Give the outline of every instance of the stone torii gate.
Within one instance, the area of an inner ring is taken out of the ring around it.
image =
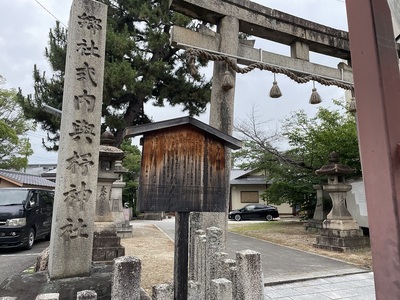
[[[400,162],[400,131],[398,127],[398,116],[400,112],[400,79],[398,54],[394,39],[392,16],[387,2],[393,9],[399,6],[399,0],[351,0],[346,2],[351,43],[352,63],[354,70],[354,79],[357,90],[357,119],[363,170],[367,199],[372,248],[376,295],[377,299],[400,299]],[[341,58],[350,62],[350,51],[348,33],[329,28],[243,0],[210,1],[204,0],[170,0],[171,8],[188,16],[209,22],[217,25],[217,33],[204,32],[198,33],[175,28],[172,35],[172,44],[184,48],[196,47],[231,55],[239,63],[245,64],[254,61],[263,61],[284,67],[297,69],[324,77],[334,78],[352,83],[352,69],[344,66],[338,70],[334,70],[308,62],[308,50],[319,53]],[[226,72],[225,63],[215,63],[211,107],[210,125],[231,133],[234,90],[224,91],[221,86],[221,73]],[[244,46],[238,40],[239,31],[291,46],[291,58],[285,57],[263,51]],[[400,21],[399,11],[393,11],[395,20]],[[328,69],[337,75],[332,74],[327,76]],[[235,77],[235,73],[230,70],[231,76]]]
[[[314,80],[329,86],[335,82],[348,90],[352,88],[353,79],[351,67],[344,63],[339,63],[337,69],[310,62],[309,55],[310,51],[350,61],[349,41],[347,32],[328,27],[275,10],[247,0],[220,0],[216,1],[200,0],[170,0],[170,8],[193,18],[217,25],[217,33],[201,26],[197,32],[180,27],[174,26],[171,32],[171,44],[178,48],[203,50],[209,53],[216,53],[229,56],[231,62],[248,66],[257,63],[268,64],[277,73],[279,68],[288,70],[295,76],[307,76],[306,81]],[[215,61],[214,63],[210,113],[210,125],[232,136],[233,126],[234,96],[236,90],[223,88],[223,75],[228,71],[234,84],[236,77],[236,72],[231,68],[227,68],[227,62]],[[239,32],[290,46],[291,56],[285,56],[254,48],[254,41],[239,41]],[[205,216],[202,222],[207,226],[211,225],[226,229],[227,216],[221,213],[218,217],[214,216],[210,217],[212,225]],[[229,184],[230,162],[230,153],[227,153],[226,180],[226,184]],[[225,196],[226,210],[228,210],[229,198],[229,188]]]

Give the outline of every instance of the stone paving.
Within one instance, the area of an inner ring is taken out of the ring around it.
[[[265,294],[264,293],[265,300],[273,299],[284,300],[329,300],[333,299],[340,300],[375,300],[375,294],[373,274],[371,271],[366,273],[330,277],[303,281],[297,281],[292,283],[288,283],[266,286],[264,290]]]

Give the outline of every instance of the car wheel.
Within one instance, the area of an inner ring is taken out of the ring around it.
[[[272,221],[273,220],[273,216],[271,214],[267,214],[266,216],[266,220],[268,221]]]
[[[237,221],[241,221],[241,219],[242,219],[240,215],[238,215],[238,214],[234,216],[234,219]]]
[[[34,243],[35,239],[35,230],[32,228],[31,227],[29,233],[28,238],[28,242],[26,246],[26,249],[30,250],[32,247]]]

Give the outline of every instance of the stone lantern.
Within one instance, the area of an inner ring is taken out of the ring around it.
[[[342,252],[349,250],[361,248],[368,245],[368,239],[364,237],[361,229],[348,210],[346,206],[346,193],[352,189],[351,185],[345,182],[345,175],[348,174],[355,173],[355,169],[350,168],[349,166],[340,164],[338,153],[332,152],[329,156],[329,164],[323,166],[315,173],[319,175],[326,175],[328,179],[328,183],[323,186],[323,190],[328,192],[332,201],[332,208],[326,219],[323,222],[322,228],[319,236],[317,236],[317,243],[313,246],[320,248],[339,251]]]
[[[111,191],[113,183],[120,178],[121,172],[126,172],[117,166],[116,168],[116,162],[120,161],[124,156],[124,152],[120,149],[114,146],[114,137],[112,133],[107,131],[102,134],[100,140],[98,178],[96,204],[96,212],[94,222],[93,262],[110,262],[115,258],[124,255],[124,249],[120,244],[120,237],[117,236],[117,231],[110,205],[111,195]]]
[[[114,173],[120,174],[119,179],[112,183],[111,196],[111,204],[110,206],[112,211],[114,223],[116,224],[117,228],[117,235],[123,238],[127,238],[132,237],[132,233],[133,229],[129,222],[131,214],[130,213],[130,209],[122,206],[122,200],[123,190],[127,184],[123,180],[123,176],[121,176],[129,171],[122,166],[122,161],[117,160],[115,163]]]

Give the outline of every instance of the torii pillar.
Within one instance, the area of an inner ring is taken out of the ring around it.
[[[376,294],[376,299],[400,299],[400,152],[400,132],[399,125],[400,103],[400,76],[391,16],[387,1],[381,0],[348,0],[346,3],[347,9],[352,62],[357,103],[357,116],[364,182],[366,192],[371,241]]]
[[[232,82],[236,83],[236,72],[226,66],[226,62],[214,62],[213,73],[213,78],[210,109],[210,118],[209,125],[229,135],[233,134],[234,100],[235,88],[224,90],[222,81],[224,76],[223,74],[227,71],[232,78]],[[237,55],[239,44],[239,20],[231,16],[224,16],[217,25],[217,31],[222,36],[219,51],[225,53]],[[227,188],[224,196],[224,200],[226,204],[225,213],[203,213],[203,218],[207,219],[207,214],[216,226],[222,228],[226,239],[227,219],[227,214],[229,203],[229,188]],[[225,183],[228,187],[230,180],[231,158],[231,150],[225,146]],[[206,224],[211,222],[204,220]]]

